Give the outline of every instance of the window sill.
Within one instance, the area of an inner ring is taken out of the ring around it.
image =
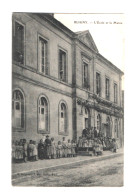
[[[67,132],[58,132],[58,135],[68,136],[70,134]]]
[[[38,134],[50,134],[50,131],[42,130],[43,129],[38,129]]]
[[[12,131],[15,132],[25,132],[25,128],[12,127]]]

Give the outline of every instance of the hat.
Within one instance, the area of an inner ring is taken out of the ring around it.
[[[50,137],[48,135],[45,137]]]

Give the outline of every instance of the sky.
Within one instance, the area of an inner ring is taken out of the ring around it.
[[[124,59],[125,61],[124,52],[125,43],[124,20],[124,14],[68,14],[63,14],[57,13],[53,15],[55,16],[54,17],[74,32],[80,31],[89,30],[98,49],[100,54],[101,54],[110,61],[116,66],[123,71],[124,71]],[[86,22],[84,23],[79,23],[81,22]]]

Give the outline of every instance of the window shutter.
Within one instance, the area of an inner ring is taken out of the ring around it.
[[[14,60],[23,64],[24,58],[24,27],[18,23],[16,21],[15,24],[15,34],[14,43],[13,41],[14,47],[13,45],[14,49]]]
[[[62,55],[60,49],[59,52],[59,76],[61,81],[61,77],[62,65]]]
[[[64,53],[64,81],[66,81],[66,53]]]
[[[48,51],[47,48],[48,50],[47,43],[48,42],[45,42],[45,72],[48,76],[49,71],[48,66]]]
[[[24,103],[22,101],[21,106],[21,127],[24,128]]]

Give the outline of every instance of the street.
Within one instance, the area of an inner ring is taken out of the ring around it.
[[[123,156],[119,156],[117,157],[108,159],[100,161],[93,162],[88,164],[84,163],[85,164],[74,164],[69,166],[52,169],[45,170],[44,174],[42,176],[38,175],[34,177],[28,177],[21,181],[19,179],[12,184],[15,186],[31,186],[52,187],[91,187],[95,186],[114,187],[118,187],[123,186]]]

